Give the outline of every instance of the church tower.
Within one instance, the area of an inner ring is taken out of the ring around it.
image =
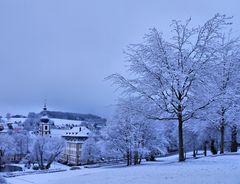
[[[39,132],[41,136],[50,136],[51,133],[50,128],[50,120],[47,115],[47,107],[45,102],[43,109],[42,117],[40,119],[40,123]]]

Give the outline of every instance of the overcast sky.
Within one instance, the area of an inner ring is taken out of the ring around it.
[[[155,27],[167,34],[172,19],[186,19],[191,16],[195,25],[200,24],[218,12],[234,16],[234,31],[240,33],[240,0],[234,0],[164,0],[68,0],[0,0],[0,114],[4,115],[8,112],[15,114],[26,114],[30,111],[40,112],[46,97],[50,110],[57,110],[97,114],[108,118],[111,113],[117,96],[109,82],[104,81],[105,77],[115,72],[124,73],[124,58],[123,51],[128,44],[141,42],[143,35],[148,32],[149,28]]]

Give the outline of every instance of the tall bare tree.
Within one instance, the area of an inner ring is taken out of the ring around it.
[[[151,29],[150,33],[144,36],[144,43],[130,45],[126,53],[128,64],[128,68],[131,74],[128,79],[119,74],[114,74],[108,77],[126,93],[138,97],[141,102],[138,109],[134,109],[140,111],[148,118],[162,121],[171,120],[178,120],[178,139],[179,161],[184,161],[183,123],[197,116],[199,112],[209,105],[215,99],[211,92],[211,88],[212,80],[210,71],[213,69],[221,43],[222,33],[226,27],[230,18],[223,15],[217,14],[201,26],[194,27],[190,27],[191,19],[187,20],[186,23],[174,20],[171,25],[171,31],[172,37],[167,40],[163,38],[163,34],[156,29]]]

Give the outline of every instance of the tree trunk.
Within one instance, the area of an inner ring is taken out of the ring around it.
[[[45,168],[45,169],[49,169],[50,168],[53,161],[49,161],[51,162],[48,162]]]
[[[204,156],[207,156],[207,141],[205,141],[204,144]]]
[[[139,157],[138,165],[139,164],[141,164],[142,158],[142,153]]]
[[[179,124],[178,125],[179,143],[178,147],[179,151],[179,162],[184,161],[185,161],[184,152],[183,136],[183,122],[182,113],[181,106],[179,106],[178,121]]]
[[[132,155],[131,151],[128,150],[127,153],[127,166],[133,165],[132,164]]]
[[[237,137],[237,127],[234,125],[232,128],[231,144],[231,152],[237,152],[238,148]]]
[[[138,151],[134,151],[134,165],[137,165],[138,163]]]
[[[40,152],[40,169],[43,170],[45,169],[44,165],[43,154],[44,153]]]
[[[217,154],[217,151],[215,147],[215,140],[213,138],[211,141],[211,151],[213,155]]]
[[[220,128],[221,137],[220,146],[220,154],[223,154],[224,152],[224,140],[225,128],[223,123]]]
[[[194,144],[193,149],[193,157],[196,158],[196,149]]]
[[[52,155],[49,159],[45,168],[48,169],[52,166],[51,165],[57,156],[58,155]]]
[[[220,154],[223,154],[224,152],[224,145],[225,139],[224,141],[225,133],[225,110],[226,109],[222,108],[221,118],[220,133],[221,138],[220,139]]]
[[[129,151],[129,165],[132,165],[132,153],[133,152]]]
[[[0,150],[0,167],[4,166],[3,165],[2,159],[3,157],[3,152],[4,151]]]
[[[131,165],[130,164],[130,154],[128,150],[127,152],[127,156],[126,154],[127,158],[127,166]]]

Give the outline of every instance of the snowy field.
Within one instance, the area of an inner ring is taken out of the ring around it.
[[[178,163],[176,156],[173,156],[159,159],[157,162],[143,163],[144,165],[127,167],[123,166],[117,166],[97,168],[92,168],[90,169],[84,168],[80,170],[70,171],[70,170],[63,172],[47,174],[29,175],[12,178],[8,178],[7,181],[11,184],[68,184],[127,184],[177,184],[175,183],[194,184],[240,184],[240,154],[231,154],[233,155],[216,156],[212,156],[196,159],[189,159],[184,163]]]

